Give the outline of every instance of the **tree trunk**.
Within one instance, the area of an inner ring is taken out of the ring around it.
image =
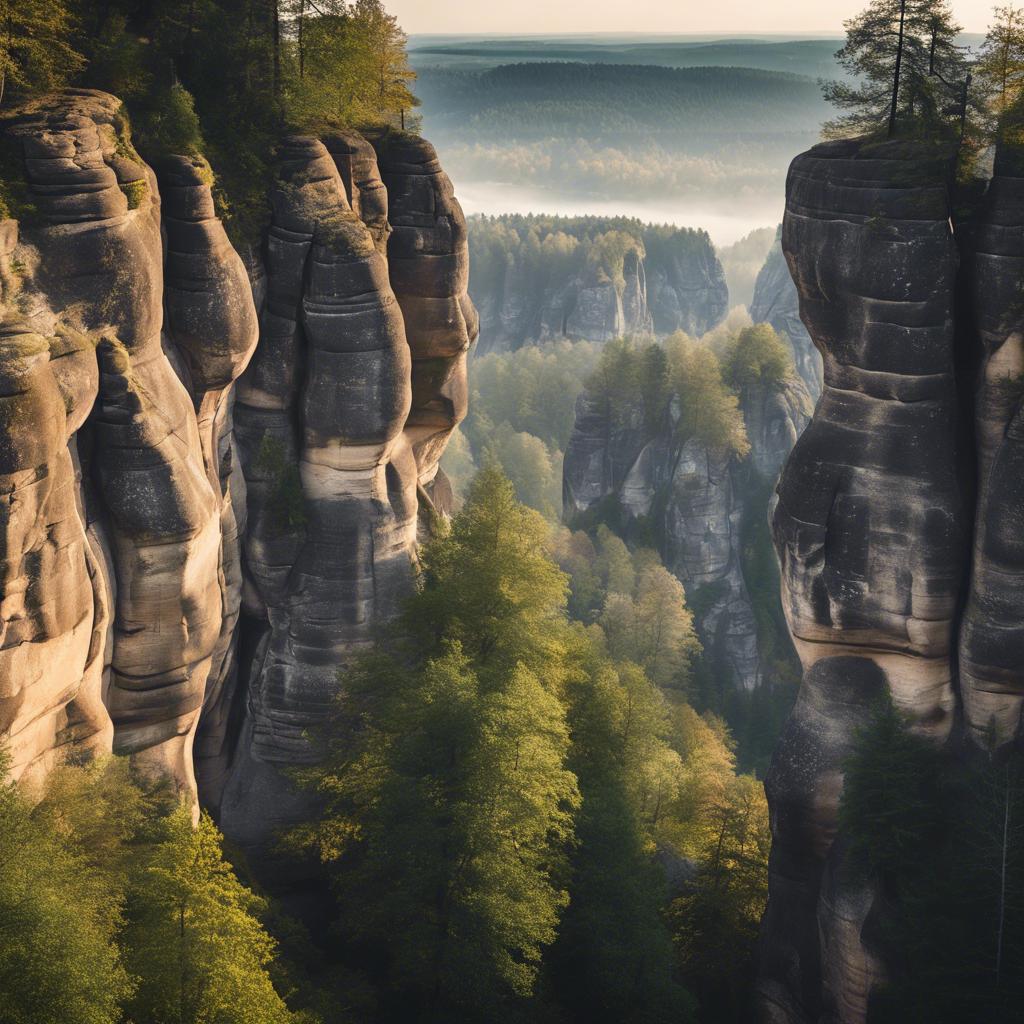
[[[890,112],[887,135],[890,139],[894,136],[896,128],[897,110],[900,79],[903,50],[906,6],[906,0],[900,0],[900,19],[894,73]]]

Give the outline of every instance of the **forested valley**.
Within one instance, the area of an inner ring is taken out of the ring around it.
[[[0,0],[0,526],[0,726],[0,1024],[737,1024],[750,1019],[878,1024],[1017,1020],[1024,983],[1024,786],[1019,737],[1019,347],[1017,279],[999,277],[1020,232],[999,201],[1017,210],[1024,83],[1024,11],[1001,7],[978,54],[966,54],[949,6],[930,0],[877,0],[848,23],[837,74],[820,89],[823,43],[551,44],[540,61],[530,41],[409,43],[381,0]],[[597,195],[708,195],[728,205],[779,192],[787,161],[819,136],[831,140],[794,163],[800,211],[782,231],[756,219],[728,246],[704,229],[611,215],[461,214],[458,182],[512,170],[522,181]],[[986,347],[983,373],[955,345],[976,334]],[[894,265],[915,277],[885,301]],[[105,232],[91,259],[73,247]]]

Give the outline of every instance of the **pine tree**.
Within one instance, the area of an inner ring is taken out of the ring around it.
[[[221,836],[205,813],[195,828],[188,808],[180,806],[156,823],[153,848],[144,855],[130,878],[125,928],[122,939],[129,967],[139,978],[138,990],[127,1006],[133,1019],[155,1024],[201,1024],[211,1020],[223,1024],[286,1024],[294,1019],[273,987],[267,969],[276,948],[256,917],[264,907],[263,901],[240,883],[221,853]]]
[[[973,71],[977,87],[986,100],[985,106],[998,127],[1002,127],[1007,117],[1018,103],[1024,83],[1024,10],[1010,5],[994,8],[995,19],[989,29]]]
[[[56,88],[65,83],[84,63],[84,58],[70,43],[74,20],[64,0],[0,0],[0,105],[9,92],[28,93]]]
[[[45,814],[34,814],[29,802],[7,778],[10,760],[0,747],[0,1020],[7,1024],[116,1024],[121,1018],[121,1004],[133,988],[115,940],[121,921],[121,901],[115,888],[112,892],[104,871],[91,862],[72,833],[54,828],[52,818]]]
[[[825,133],[834,136],[884,133],[891,138],[900,130],[935,130],[943,125],[949,103],[959,100],[966,75],[965,60],[954,41],[960,30],[944,0],[873,0],[863,12],[846,22],[846,43],[836,54],[837,61],[848,71],[854,84],[834,80],[825,85],[825,98],[838,107],[848,111],[825,126]]]
[[[515,503],[510,483],[492,468],[480,473],[449,534],[425,547],[423,590],[411,599],[399,626],[409,639],[397,654],[380,651],[348,674],[326,765],[308,774],[326,804],[322,820],[295,837],[315,847],[329,864],[342,902],[342,924],[384,957],[387,990],[401,1019],[494,1019],[501,1006],[531,995],[543,949],[552,943],[567,894],[556,880],[571,836],[578,794],[575,776],[564,766],[570,740],[559,694],[567,672],[568,630],[564,619],[565,579],[544,552],[547,530],[539,515]]]
[[[570,686],[570,723],[573,741],[569,764],[578,777],[583,801],[577,823],[577,847],[573,855],[570,903],[551,956],[550,976],[570,1020],[612,1024],[631,1022],[685,1022],[693,1017],[693,1004],[677,977],[670,935],[662,915],[666,879],[653,854],[660,824],[678,793],[682,771],[681,759],[668,743],[670,724],[664,697],[635,665],[614,666],[591,648],[584,673]]]

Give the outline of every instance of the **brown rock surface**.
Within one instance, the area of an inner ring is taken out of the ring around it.
[[[341,684],[337,673],[409,589],[415,554],[419,489],[431,489],[447,436],[465,413],[465,356],[476,335],[476,315],[468,296],[465,221],[429,143],[399,135],[376,141],[390,153],[391,205],[372,144],[354,133],[282,141],[265,259],[251,248],[244,266],[215,214],[209,168],[198,158],[166,157],[154,172],[134,153],[118,100],[101,92],[75,89],[10,111],[0,127],[23,175],[21,221],[0,222],[0,734],[12,748],[16,774],[42,774],[66,753],[113,750],[170,779],[195,802],[197,790],[233,837],[256,846],[300,805],[278,769],[316,756],[307,734]]]

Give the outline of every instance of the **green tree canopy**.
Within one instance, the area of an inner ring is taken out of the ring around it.
[[[564,616],[566,579],[544,552],[547,529],[539,514],[516,503],[510,482],[494,468],[481,471],[448,535],[432,541],[423,552],[423,587],[410,601],[399,626],[407,641],[398,653],[378,652],[348,673],[329,758],[309,778],[326,800],[324,819],[298,835],[332,865],[346,925],[383,953],[388,989],[408,1019],[431,1019],[457,1012],[463,1020],[492,1020],[502,1004],[531,994],[544,947],[551,945],[567,896],[558,879],[579,799],[576,780],[565,764],[570,738],[559,694],[567,676],[570,638]]]
[[[266,970],[274,954],[274,944],[257,919],[265,903],[239,882],[221,852],[221,836],[207,814],[194,826],[190,810],[182,804],[157,822],[151,848],[130,875],[124,938],[127,963],[140,982],[127,1007],[132,1018],[158,1024],[286,1024],[294,1019],[275,989]]]
[[[864,11],[846,22],[846,41],[835,57],[851,76],[852,82],[834,81],[825,84],[825,98],[845,112],[825,126],[826,134],[834,136],[884,134],[892,137],[898,130],[908,132],[923,129],[933,131],[946,123],[948,105],[958,100],[967,72],[964,55],[954,42],[960,31],[945,0],[873,0]]]
[[[56,88],[65,84],[86,62],[72,44],[74,22],[69,4],[62,0],[0,0],[0,105],[10,93],[17,95]]]
[[[30,802],[7,777],[11,760],[0,747],[0,1018],[7,1024],[66,1024],[69,1020],[85,1024],[117,1024],[121,1019],[121,1006],[134,987],[115,939],[122,922],[122,899],[116,887],[112,892],[103,871],[91,862],[79,838],[69,829],[51,827],[52,817],[34,814]]]

